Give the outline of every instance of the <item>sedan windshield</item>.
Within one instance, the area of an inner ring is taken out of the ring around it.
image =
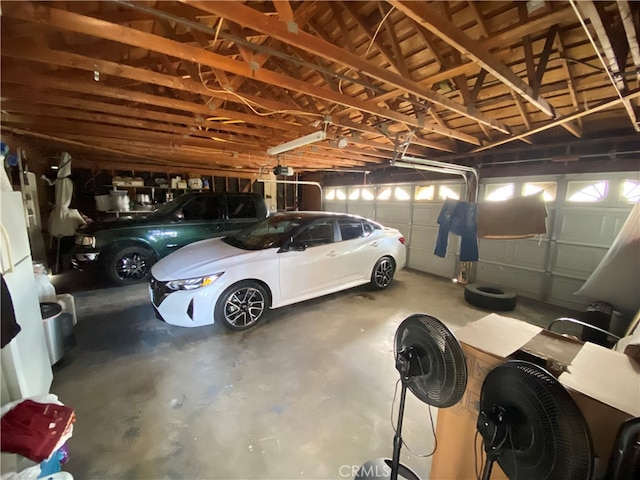
[[[242,249],[251,250],[258,250],[281,247],[283,243],[291,238],[293,232],[306,223],[304,219],[300,216],[294,215],[275,215],[264,220],[250,227],[244,229],[233,235],[224,238],[223,241],[228,244]]]

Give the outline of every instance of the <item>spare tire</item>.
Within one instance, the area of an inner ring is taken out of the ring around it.
[[[474,283],[469,284],[465,287],[464,296],[465,300],[470,304],[481,308],[493,311],[510,311],[516,308],[517,298],[515,292],[503,289],[495,286]]]

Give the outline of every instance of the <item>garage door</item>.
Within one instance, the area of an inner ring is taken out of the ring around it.
[[[433,253],[435,246],[438,230],[437,218],[446,198],[462,199],[466,195],[464,184],[460,181],[384,185],[341,187],[330,187],[325,189],[324,210],[350,213],[373,219],[386,226],[396,228],[402,232],[407,241],[407,267],[449,278],[454,275],[459,242],[456,235],[449,236],[449,245],[446,258],[437,257]]]
[[[575,294],[605,255],[631,210],[632,205],[640,200],[640,172],[635,172],[506,178],[496,178],[480,182],[480,201],[497,201],[543,191],[548,212],[546,235],[520,240],[479,240],[480,259],[476,266],[475,276],[476,281],[508,286],[522,296],[582,311],[592,299],[579,298]],[[449,278],[454,277],[460,237],[449,235],[449,246],[445,259],[433,255],[438,229],[437,218],[445,198],[465,198],[464,185],[460,182],[420,182],[411,184],[383,185],[356,187],[330,187],[325,190],[325,209],[361,215],[399,229],[406,236],[408,250],[407,267]]]

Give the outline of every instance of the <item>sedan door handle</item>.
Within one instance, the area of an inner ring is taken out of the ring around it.
[[[379,246],[379,242],[377,241],[373,241],[375,242],[371,242],[371,246],[373,247],[377,247]]]
[[[340,252],[335,250],[328,252],[327,256],[332,257],[336,257],[340,255]]]

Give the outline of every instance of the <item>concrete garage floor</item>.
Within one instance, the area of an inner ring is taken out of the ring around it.
[[[63,468],[79,479],[329,479],[350,478],[365,460],[392,455],[391,407],[398,375],[394,367],[393,340],[398,323],[411,314],[421,312],[436,316],[454,330],[489,313],[464,303],[462,287],[444,279],[404,269],[386,291],[374,292],[362,287],[274,311],[262,325],[243,333],[233,333],[217,325],[192,329],[169,326],[156,318],[148,298],[146,283],[130,287],[90,289],[87,279],[74,271],[53,278],[58,293],[74,293],[78,319],[75,332],[77,344],[55,370],[52,390],[62,402],[75,409],[77,419],[69,446],[70,460]],[[428,453],[434,446],[427,406],[408,393],[403,438],[415,453]],[[516,310],[507,315],[544,326],[557,317],[576,313],[520,298]],[[410,455],[405,447],[402,461],[424,479],[429,479],[430,460]]]

